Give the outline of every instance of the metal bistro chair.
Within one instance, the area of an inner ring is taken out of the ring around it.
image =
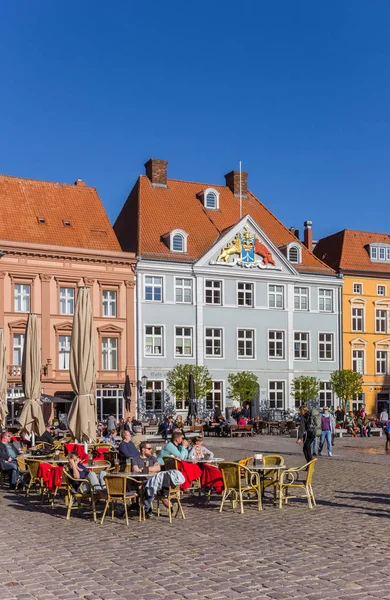
[[[185,515],[182,506],[181,502],[181,498],[182,492],[179,485],[174,487],[170,487],[168,492],[168,496],[165,496],[168,502],[167,511],[168,509],[169,520],[172,524],[173,502],[176,501],[177,505],[177,509],[175,515],[175,519],[178,515],[179,511],[180,511],[182,518],[185,519]],[[179,470],[177,466],[178,459],[174,457],[163,457],[164,465],[166,470]],[[160,493],[156,495],[157,505],[157,516],[160,517],[160,501],[162,504],[163,497]],[[189,488],[190,491],[193,488]]]
[[[41,494],[41,500],[43,497],[44,488],[43,484],[42,479],[38,477],[38,472],[39,466],[42,460],[38,459],[25,459],[25,464],[27,468],[30,477],[29,482],[26,489],[26,498],[29,494],[32,486],[34,486],[37,491]]]
[[[308,499],[308,504],[310,509],[316,506],[316,502],[311,484],[315,465],[317,459],[313,459],[313,460],[299,468],[290,468],[281,473],[279,485],[279,508],[282,508],[283,500],[286,505],[289,499],[299,497],[288,495],[289,490],[298,490],[300,489],[304,491],[304,496]],[[304,480],[299,480],[299,477],[302,472],[305,476]]]
[[[67,485],[66,505],[68,506],[66,519],[69,520],[70,518],[71,511],[76,508],[80,510],[82,502],[86,500],[91,504],[93,514],[93,518],[95,522],[97,521],[96,512],[96,502],[99,498],[98,493],[97,495],[88,479],[74,479],[69,473],[64,470],[63,475]],[[84,491],[82,491],[82,484],[85,484]],[[74,487],[75,483],[78,487]]]
[[[26,464],[26,460],[23,455],[17,455],[16,460],[18,468],[18,475],[16,483],[16,489],[17,491],[21,483],[22,484],[22,488],[23,490],[26,486],[26,480],[29,474],[29,471]]]
[[[173,456],[172,457],[166,456],[168,457],[163,457],[164,465],[166,470],[180,470],[178,466],[179,459]],[[201,484],[201,478],[199,478],[193,481],[192,481],[190,486],[187,491],[191,493],[197,493],[200,497],[202,489]]]
[[[264,470],[261,479],[262,487],[264,492],[267,487],[273,487],[274,495],[274,503],[277,499],[277,492],[279,483],[280,475],[280,470],[272,469],[268,470]],[[263,455],[263,465],[272,467],[272,465],[279,466],[284,466],[284,458],[280,455],[273,454]]]
[[[260,479],[259,473],[252,471],[247,467],[237,463],[225,462],[219,464],[219,468],[222,472],[224,487],[220,509],[221,513],[225,502],[230,496],[232,501],[232,508],[235,509],[239,501],[240,505],[240,511],[242,515],[244,511],[244,502],[251,502],[256,501],[258,505],[258,510],[262,511],[262,505]],[[247,496],[252,496],[254,497],[244,498],[244,494]],[[242,479],[242,473],[244,473],[244,479]]]
[[[138,496],[137,492],[133,491],[127,491],[127,481],[129,480],[135,482],[138,486],[139,482],[137,480],[127,477],[115,475],[107,475],[105,478],[107,497],[105,506],[100,524],[103,524],[109,506],[111,503],[111,513],[112,521],[114,518],[114,510],[116,502],[121,502],[124,506],[127,527],[129,524],[127,506],[127,502],[135,500]],[[141,502],[140,505],[140,521],[142,518]]]

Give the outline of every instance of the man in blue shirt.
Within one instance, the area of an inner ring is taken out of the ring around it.
[[[139,452],[134,444],[131,440],[131,433],[126,430],[122,430],[121,433],[122,441],[119,446],[118,450],[119,454],[119,458],[120,464],[122,468],[127,464],[127,460],[133,458],[139,458]]]
[[[0,437],[0,466],[2,470],[6,471],[10,471],[10,489],[15,489],[19,473],[16,458],[20,452],[15,448],[11,442],[10,434],[6,431],[3,431]]]

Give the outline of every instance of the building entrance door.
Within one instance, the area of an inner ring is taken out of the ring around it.
[[[382,411],[385,410],[390,416],[390,394],[388,393],[378,393],[377,396],[377,415],[379,416]]]

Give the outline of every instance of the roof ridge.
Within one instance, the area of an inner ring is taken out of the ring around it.
[[[52,181],[39,179],[35,179],[26,177],[14,176],[0,173],[0,177],[8,178],[10,179],[28,181],[36,183],[45,183],[49,184],[54,185],[68,186],[73,188],[78,187],[73,183],[65,183],[56,181]],[[93,186],[90,186],[86,184],[85,186],[79,186],[82,187],[87,187],[91,189],[97,189]]]
[[[184,180],[167,177],[167,181],[171,181],[181,183],[186,183],[198,185],[203,185],[207,187],[219,187],[228,188],[228,186],[221,184],[216,184],[212,183],[212,184],[203,182]],[[150,179],[145,175],[141,175],[139,177]]]

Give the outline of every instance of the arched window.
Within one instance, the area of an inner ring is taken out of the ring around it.
[[[206,208],[211,209],[216,209],[217,207],[217,196],[214,192],[210,191],[211,192],[208,192],[206,196],[206,200],[205,204]]]
[[[175,252],[184,252],[184,238],[182,234],[177,233],[173,236],[172,241],[172,251]]]
[[[296,264],[300,262],[299,257],[299,249],[295,246],[291,246],[289,249],[288,254],[288,258],[291,263],[296,263]]]

